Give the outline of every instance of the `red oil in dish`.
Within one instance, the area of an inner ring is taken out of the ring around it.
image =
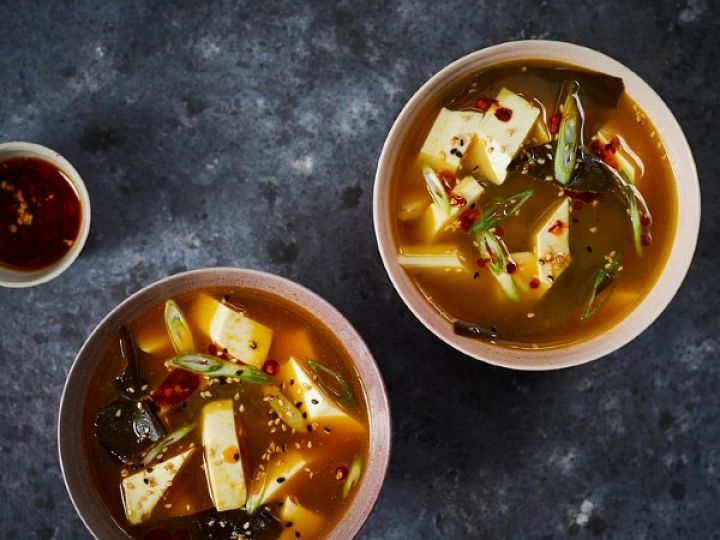
[[[65,174],[55,165],[45,160],[32,157],[16,157],[0,162],[0,265],[17,270],[33,271],[47,267],[62,259],[72,248],[77,240],[82,220],[82,208],[78,194]]]

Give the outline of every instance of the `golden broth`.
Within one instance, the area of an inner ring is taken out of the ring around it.
[[[273,338],[268,357],[282,364],[291,355],[301,358],[310,357],[339,372],[352,388],[357,403],[351,414],[364,426],[360,431],[329,430],[317,425],[312,431],[284,429],[264,398],[263,385],[246,383],[217,383],[197,390],[183,403],[161,416],[168,434],[179,427],[199,420],[202,407],[215,400],[232,399],[236,421],[241,423],[243,434],[240,443],[248,485],[258,467],[267,465],[266,455],[271,444],[279,450],[296,451],[312,458],[308,467],[284,486],[282,494],[265,505],[270,514],[277,515],[280,501],[287,495],[292,495],[306,508],[324,517],[324,523],[316,535],[300,535],[304,538],[323,537],[342,517],[352,499],[341,495],[344,479],[337,478],[338,468],[348,468],[356,455],[367,464],[368,422],[364,393],[359,378],[345,349],[323,325],[310,314],[299,310],[280,298],[253,291],[214,289],[184,294],[174,299],[184,312],[192,330],[198,352],[204,352],[210,343],[201,341],[192,307],[199,295],[209,295],[217,299],[229,297],[234,305],[242,305],[248,316],[273,330]],[[95,487],[115,519],[132,538],[144,539],[148,532],[160,527],[172,532],[183,530],[194,538],[245,538],[230,535],[230,526],[223,526],[223,513],[215,512],[209,492],[204,470],[200,429],[196,429],[169,451],[167,455],[175,455],[193,443],[197,449],[181,470],[147,523],[137,526],[127,525],[119,486],[124,472],[130,468],[110,455],[96,440],[92,426],[97,412],[119,394],[113,379],[122,369],[119,345],[113,344],[101,360],[85,406],[85,449],[95,482]],[[143,379],[152,390],[169,374],[164,362],[175,355],[164,325],[163,306],[159,304],[131,324],[129,329],[136,342]],[[285,528],[302,533],[304,524],[288,524],[271,520],[271,526],[265,532],[253,532],[246,537],[262,540],[279,538]],[[151,354],[140,351],[140,347],[154,348]],[[205,527],[214,522],[212,527],[201,530],[198,521]]]
[[[669,254],[676,226],[677,206],[674,177],[662,143],[653,126],[627,94],[623,92],[615,109],[603,109],[584,103],[584,139],[586,143],[603,126],[622,136],[641,162],[645,171],[636,183],[653,217],[652,242],[640,257],[635,253],[631,225],[624,205],[610,194],[603,194],[597,206],[581,202],[582,209],[571,209],[570,248],[573,261],[541,300],[522,299],[517,304],[507,300],[493,276],[485,269],[477,267],[466,273],[445,272],[441,270],[407,270],[420,293],[449,321],[464,320],[484,327],[497,329],[498,343],[514,347],[555,347],[586,339],[615,325],[634,308],[655,283]],[[539,106],[546,121],[556,107],[562,76],[549,78],[533,72],[533,68],[574,67],[546,62],[523,62],[493,67],[465,79],[427,105],[397,150],[399,157],[392,172],[391,211],[396,216],[403,204],[427,195],[418,154],[441,107],[457,110],[469,109],[479,96],[495,96],[504,86]],[[530,232],[544,212],[563,195],[562,186],[513,171],[500,187],[478,178],[485,189],[476,207],[481,210],[484,202],[495,197],[506,198],[532,187],[534,194],[518,213],[503,222],[504,239],[511,253],[531,250]],[[585,321],[581,318],[582,306],[592,285],[594,271],[604,264],[604,257],[613,251],[621,252],[623,268],[617,286],[604,308]],[[433,243],[456,245],[470,267],[479,256],[471,236],[462,230],[442,232]],[[398,247],[427,245],[421,236],[416,221],[394,220],[393,236]]]

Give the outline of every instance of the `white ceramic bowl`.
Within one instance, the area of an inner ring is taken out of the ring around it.
[[[34,271],[19,271],[0,266],[0,286],[15,288],[39,285],[57,277],[69,267],[79,255],[85,244],[90,229],[91,213],[90,199],[85,185],[76,169],[64,158],[56,152],[46,147],[36,144],[25,142],[8,142],[0,144],[0,162],[17,157],[29,157],[42,159],[53,164],[61,170],[72,185],[78,195],[82,212],[82,218],[76,242],[72,247],[61,259],[49,266]]]
[[[379,249],[386,269],[396,289],[408,307],[427,328],[442,340],[467,355],[492,364],[521,370],[550,370],[582,364],[613,352],[634,339],[658,317],[675,295],[687,272],[695,249],[700,223],[700,192],[696,168],[691,151],[681,128],[670,110],[649,85],[627,67],[602,53],[574,44],[550,41],[530,40],[504,43],[472,53],[454,62],[436,74],[420,88],[401,111],[386,140],[379,160],[374,187],[374,224]],[[624,81],[627,92],[649,117],[664,143],[675,177],[677,191],[678,215],[677,228],[669,257],[661,274],[652,288],[634,310],[612,328],[585,341],[553,349],[510,349],[456,335],[451,325],[426,301],[397,261],[397,246],[392,235],[391,175],[399,156],[395,150],[408,135],[418,113],[465,76],[498,64],[519,60],[554,60],[621,77]]]

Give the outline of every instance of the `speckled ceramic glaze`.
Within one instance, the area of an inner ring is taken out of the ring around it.
[[[126,324],[166,299],[190,291],[210,287],[247,288],[279,296],[311,313],[326,326],[346,348],[360,376],[367,400],[369,423],[369,461],[363,478],[350,508],[327,538],[331,540],[346,540],[358,532],[369,515],[380,492],[389,461],[391,437],[389,405],[381,375],[368,348],[349,322],[333,307],[314,293],[297,284],[278,276],[245,269],[217,268],[186,272],[159,281],[132,295],[113,310],[93,331],[79,352],[68,375],[60,406],[58,433],[59,452],[62,470],[68,492],[78,513],[87,527],[96,538],[103,540],[127,539],[126,535],[106,510],[99,496],[94,490],[88,465],[85,461],[81,443],[84,430],[82,423],[85,397],[97,363],[122,324]]]
[[[674,296],[685,277],[695,249],[700,224],[700,189],[693,156],[682,130],[671,112],[661,99],[639,76],[615,60],[597,51],[573,44],[550,41],[534,40],[510,42],[487,48],[465,56],[440,71],[421,87],[406,105],[396,120],[385,142],[376,173],[374,192],[374,222],[378,245],[386,269],[396,289],[408,307],[427,328],[445,342],[471,357],[505,367],[527,370],[546,370],[578,365],[609,354],[634,339],[659,316]],[[427,302],[397,261],[397,247],[391,231],[394,215],[390,207],[391,173],[398,158],[395,150],[406,136],[418,113],[428,102],[467,75],[496,64],[510,61],[543,59],[563,62],[621,77],[624,81],[627,92],[651,119],[665,145],[677,184],[678,210],[678,223],[671,251],[662,274],[637,307],[612,328],[585,341],[553,349],[510,349],[456,335],[451,324]]]

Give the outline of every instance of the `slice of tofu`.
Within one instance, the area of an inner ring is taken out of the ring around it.
[[[613,155],[617,162],[617,170],[626,177],[627,181],[634,184],[641,175],[641,170],[637,163],[638,161],[634,155],[630,150],[624,139],[606,129],[600,129],[597,134],[598,142],[603,145],[609,144],[612,139],[617,136],[620,142],[620,146]]]
[[[271,329],[252,319],[242,312],[234,310],[221,302],[207,295],[203,295],[194,301],[187,312],[188,319],[192,321],[198,329],[206,334],[210,340],[222,348],[226,348],[231,355],[243,362],[258,368],[262,368],[271,345],[273,333]]]
[[[364,427],[362,423],[341,407],[313,378],[312,374],[305,364],[293,356],[288,362],[281,366],[281,377],[286,386],[288,398],[294,402],[302,402],[300,408],[306,415],[306,419],[309,424],[317,423],[321,426],[336,429],[356,431],[363,431]]]
[[[125,512],[128,522],[133,525],[141,524],[150,518],[153,511],[171,485],[176,476],[189,457],[194,453],[194,449],[190,449],[181,454],[127,477],[123,479],[121,485]]]
[[[569,248],[569,231],[570,225],[569,212],[570,198],[566,197],[552,206],[542,217],[539,223],[534,230],[533,235],[535,243],[535,254],[538,260],[538,276],[541,283],[550,287],[556,281],[571,262],[571,256]]]
[[[507,168],[519,151],[535,125],[539,115],[539,109],[520,96],[504,87],[499,93],[497,97],[498,102],[493,104],[481,121],[470,148],[463,161],[464,169],[480,173],[487,180],[499,185],[503,183],[507,176]],[[499,109],[508,109],[513,112],[507,121],[500,120],[496,114]]]
[[[550,143],[552,140],[552,136],[546,123],[542,115],[539,115],[535,122],[530,134],[529,138],[534,144],[539,145]]]
[[[411,246],[401,247],[399,251],[398,260],[399,264],[407,269],[420,270],[426,269],[461,272],[469,272],[464,259],[455,245],[449,244],[432,244],[421,246]]]
[[[315,538],[321,530],[327,520],[320,514],[312,511],[300,505],[294,497],[286,496],[280,509],[279,516],[283,526],[283,531],[278,540],[297,540],[297,538]]]
[[[219,511],[231,510],[240,508],[246,503],[247,491],[243,458],[241,452],[233,409],[233,401],[229,399],[211,402],[204,406],[202,412],[202,440],[204,449],[205,469],[207,479],[214,506]]]
[[[436,170],[448,170],[454,173],[459,168],[462,156],[469,147],[474,134],[478,129],[483,117],[482,113],[470,111],[453,111],[442,107],[420,151],[420,160]]]
[[[431,203],[430,197],[429,199],[426,192],[423,196],[415,196],[417,198],[409,199],[401,203],[398,212],[398,220],[406,222],[414,221],[421,218]]]
[[[548,283],[539,281],[538,258],[534,252],[517,252],[510,255],[516,265],[516,269],[511,276],[516,285],[521,291],[525,298],[537,299],[543,297],[549,288]]]
[[[455,201],[464,200],[465,204],[457,204],[451,205],[449,215],[435,204],[430,204],[418,225],[420,229],[422,238],[428,242],[433,241],[438,235],[443,230],[456,220],[457,216],[467,207],[477,202],[484,192],[482,185],[473,176],[467,176],[458,182],[454,189],[450,193],[450,198]]]
[[[246,509],[249,514],[253,513],[261,506],[274,499],[279,498],[288,487],[292,485],[292,481],[299,476],[309,463],[308,459],[297,451],[291,450],[277,456],[262,469],[258,469],[255,474],[247,502]]]

